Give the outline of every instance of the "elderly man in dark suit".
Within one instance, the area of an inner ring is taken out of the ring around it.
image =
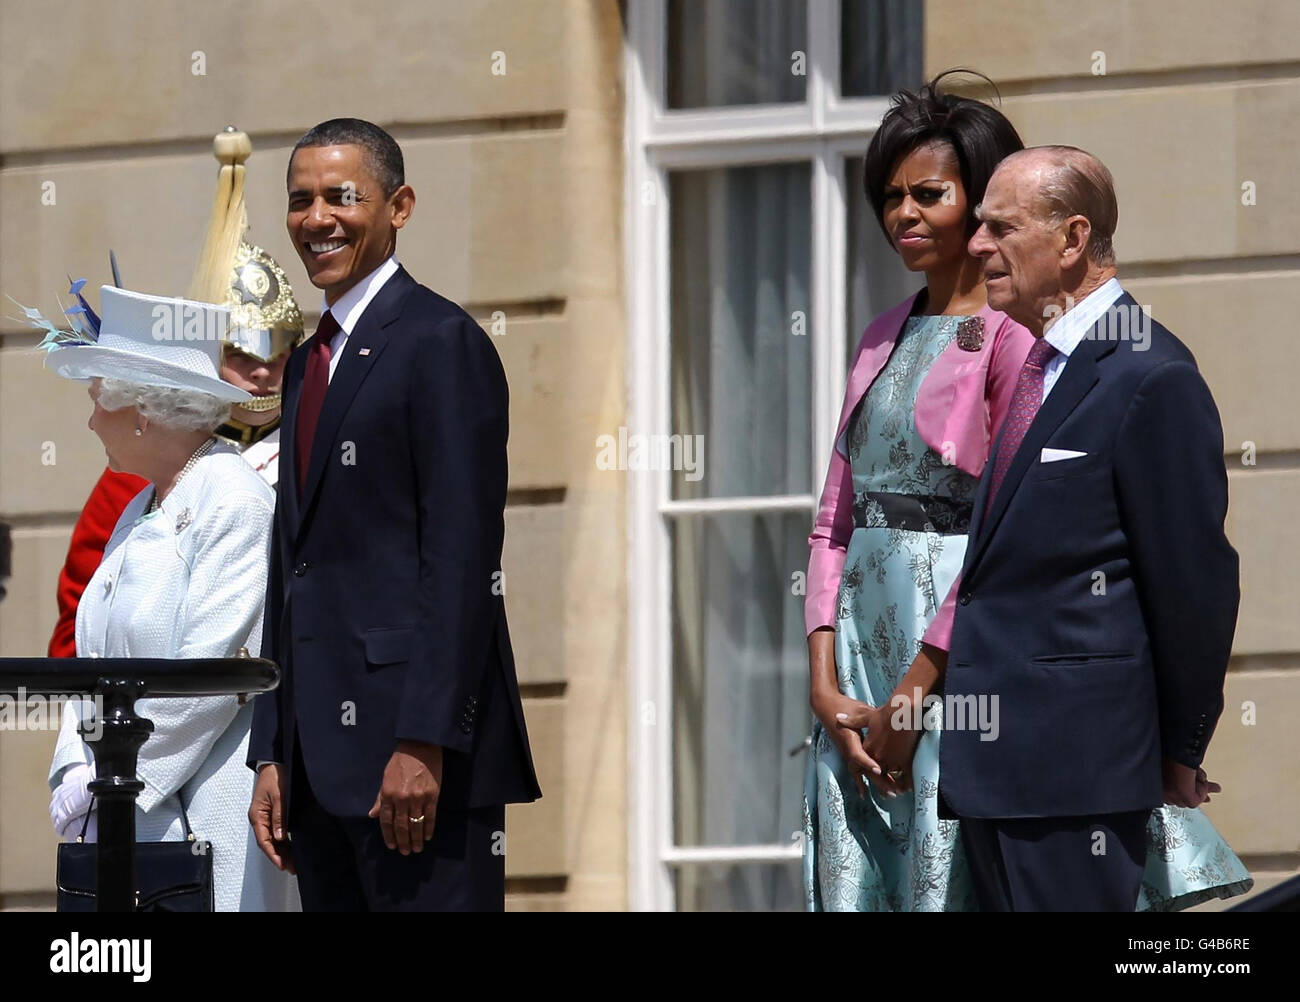
[[[1223,534],[1228,496],[1221,425],[1215,404],[1188,348],[1140,308],[1118,283],[1111,241],[1118,213],[1111,175],[1096,157],[1071,147],[1042,147],[1015,153],[1000,164],[976,213],[981,223],[968,248],[982,260],[990,305],[1023,324],[1038,338],[1022,371],[1007,420],[979,488],[944,681],[946,702],[994,709],[1000,724],[995,741],[971,728],[944,728],[939,783],[941,810],[959,819],[982,910],[1133,910],[1140,889],[1148,814],[1162,803],[1194,808],[1219,789],[1200,767],[1223,705],[1223,685],[1239,607],[1238,557]]]
[[[257,699],[248,759],[259,772],[249,815],[261,847],[277,865],[296,870],[305,910],[502,909],[504,902],[504,804],[539,798],[507,627],[500,564],[504,533],[508,393],[503,368],[488,337],[464,310],[416,282],[394,259],[397,231],[408,223],[415,201],[396,141],[378,126],[352,118],[318,124],[297,142],[288,167],[288,230],[313,284],[324,291],[323,315],[314,337],[292,353],[285,378],[281,468],[262,654],[282,665],[283,682],[275,694]]]

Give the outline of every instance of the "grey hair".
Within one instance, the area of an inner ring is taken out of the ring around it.
[[[231,404],[216,397],[199,391],[166,387],[146,386],[111,378],[101,378],[98,404],[107,411],[114,411],[133,406],[148,420],[161,426],[178,430],[212,432],[229,418]]]
[[[1101,267],[1113,267],[1116,261],[1112,239],[1118,222],[1118,208],[1113,178],[1107,167],[1095,156],[1075,147],[1062,145],[1049,145],[1031,148],[1012,156],[1044,155],[1047,161],[1047,168],[1040,177],[1038,195],[1047,210],[1049,221],[1057,225],[1072,216],[1082,215],[1090,221],[1090,236],[1086,251],[1089,260]]]

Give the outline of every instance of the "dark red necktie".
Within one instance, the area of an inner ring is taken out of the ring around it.
[[[1045,365],[1057,349],[1040,337],[1032,347],[1022,368],[1004,424],[1004,428],[996,457],[985,512],[991,508],[1008,470],[1042,402]]]
[[[296,468],[299,496],[303,491],[316,430],[329,382],[330,341],[340,328],[332,313],[327,310],[322,316],[310,345],[303,384],[299,400],[296,425]]]

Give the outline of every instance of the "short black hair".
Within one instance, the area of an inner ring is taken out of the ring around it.
[[[997,108],[981,101],[940,91],[939,82],[951,74],[962,73],[982,78],[998,93],[991,79],[973,70],[951,69],[941,73],[914,93],[903,89],[896,93],[866,152],[863,181],[865,193],[888,239],[883,216],[886,184],[898,163],[913,150],[937,141],[946,144],[956,157],[967,202],[968,217],[967,234],[971,236],[979,226],[973,211],[982,199],[990,178],[1001,159],[1025,147],[1015,127]]]
[[[369,168],[381,185],[386,199],[404,184],[404,159],[400,147],[390,134],[380,127],[368,121],[352,118],[337,118],[315,125],[296,142],[289,161],[290,168],[295,154],[300,148],[345,145],[355,145],[363,149]]]

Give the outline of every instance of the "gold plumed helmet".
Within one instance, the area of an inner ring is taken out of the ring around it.
[[[278,263],[260,247],[241,241],[236,252],[225,304],[231,309],[227,341],[238,349],[265,361],[269,361],[299,342],[304,332],[303,318],[285,273]]]
[[[253,151],[248,135],[230,126],[214,138],[214,155],[221,165],[213,209],[200,258],[191,283],[189,299],[226,305],[230,311],[225,343],[266,362],[304,340],[303,317],[283,268],[264,250],[243,239],[248,224],[244,196],[246,161]],[[279,395],[258,398],[241,406],[251,410],[271,410],[281,405]]]

